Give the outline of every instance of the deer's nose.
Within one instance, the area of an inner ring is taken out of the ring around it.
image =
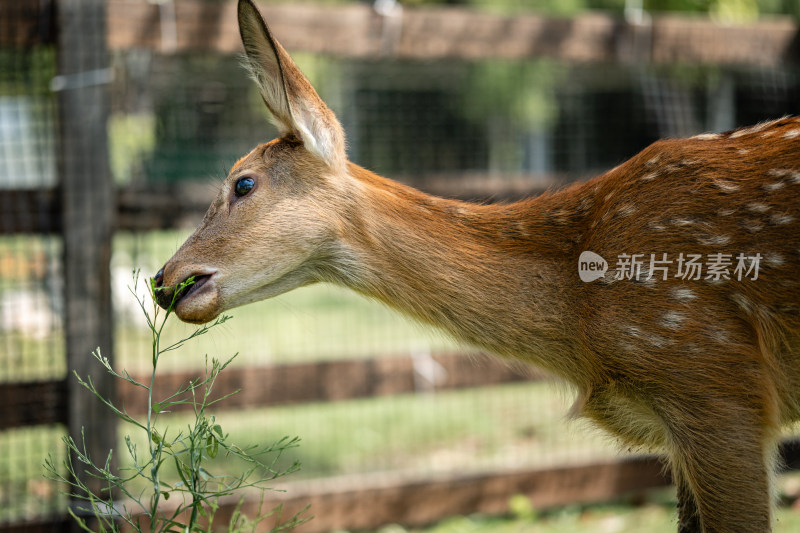
[[[164,309],[168,309],[172,303],[173,299],[173,290],[169,287],[164,287],[164,268],[162,267],[156,274],[153,279],[154,293],[155,299],[157,304]]]
[[[163,286],[163,282],[164,268],[162,267],[155,275],[153,279],[155,288],[160,288]]]

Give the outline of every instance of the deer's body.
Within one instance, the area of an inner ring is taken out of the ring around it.
[[[157,286],[172,287],[194,274],[201,282],[180,298],[176,312],[183,321],[206,322],[228,309],[319,281],[335,282],[377,299],[417,319],[442,328],[460,340],[503,356],[530,362],[570,382],[579,393],[574,412],[593,420],[627,444],[666,451],[678,486],[680,531],[756,532],[769,530],[776,444],[781,426],[800,418],[800,119],[786,118],[742,130],[655,143],[630,160],[592,181],[508,205],[478,205],[432,197],[347,162],[342,128],[268,30],[249,0],[239,1],[240,27],[253,74],[283,136],[258,147],[237,163],[201,225],[156,277]],[[584,283],[578,276],[579,258],[588,250],[612,263],[623,254],[639,254],[644,268],[635,276],[617,276],[612,266],[600,279]],[[693,254],[707,259],[726,253],[731,263],[725,277],[704,271],[698,277],[680,275],[678,261]],[[738,256],[760,257],[757,273],[734,274]]]

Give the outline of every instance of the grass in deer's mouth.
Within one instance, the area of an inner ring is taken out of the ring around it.
[[[179,288],[175,297],[175,302],[176,302],[196,292],[202,288],[211,277],[211,275],[195,275],[190,277],[179,285]]]

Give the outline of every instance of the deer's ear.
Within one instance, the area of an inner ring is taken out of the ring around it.
[[[346,163],[346,153],[344,133],[334,114],[325,104],[279,42],[273,38],[265,22],[251,0],[239,0],[238,9],[239,28],[246,55],[246,65],[257,84],[266,105],[272,114],[273,120],[282,135],[292,134],[302,141],[307,150],[315,154],[334,169],[342,169]]]

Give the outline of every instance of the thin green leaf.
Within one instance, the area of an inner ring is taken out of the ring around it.
[[[207,453],[212,459],[217,457],[218,452],[219,448],[219,442],[213,434],[210,434],[207,439],[206,448]]]

